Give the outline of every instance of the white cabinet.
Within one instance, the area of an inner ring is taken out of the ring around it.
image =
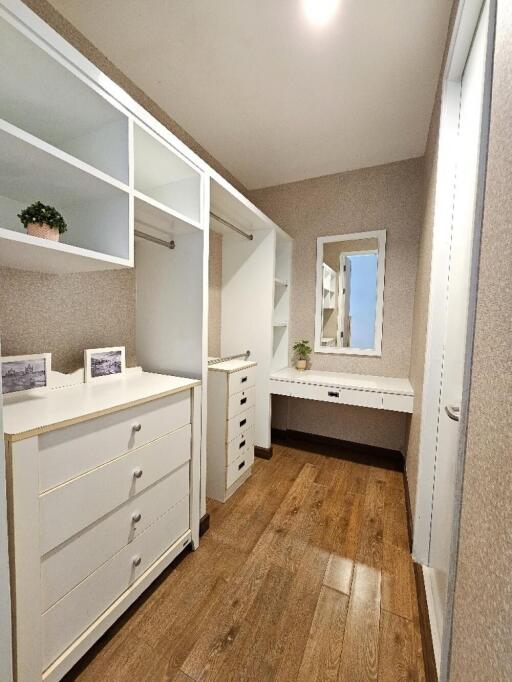
[[[224,502],[243,484],[250,474],[254,458],[254,421],[256,386],[256,363],[234,360],[211,365],[209,369],[208,386],[207,485],[207,495],[212,498]]]
[[[199,382],[162,375],[140,373],[102,385],[84,384],[50,391],[38,400],[36,409],[28,398],[8,401],[4,409],[8,470],[9,507],[8,522],[12,540],[11,565],[15,613],[15,642],[17,679],[24,682],[60,679],[112,623],[189,543],[198,546],[199,530],[200,442],[197,434],[201,400]]]

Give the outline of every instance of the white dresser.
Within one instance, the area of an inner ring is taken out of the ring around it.
[[[17,681],[58,680],[188,544],[198,547],[199,533],[200,381],[140,372],[100,384],[83,384],[26,397],[10,397],[4,408],[4,428],[7,448],[10,549],[15,616],[14,649]]]
[[[207,496],[220,501],[225,502],[242,484],[250,476],[254,459],[254,427],[256,363],[246,361],[232,360],[211,365],[209,369],[208,380],[207,468]]]

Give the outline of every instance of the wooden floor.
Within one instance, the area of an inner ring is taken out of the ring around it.
[[[187,682],[203,680],[260,682],[270,680],[311,682],[315,680],[378,681],[425,680],[413,570],[409,552],[402,473],[318,454],[324,446],[297,446],[293,447],[275,446],[272,460],[256,460],[254,475],[225,505],[210,503],[211,525],[199,548],[174,564],[68,675],[67,680],[120,682],[161,681]]]

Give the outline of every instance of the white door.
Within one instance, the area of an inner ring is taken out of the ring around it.
[[[449,274],[446,293],[447,318],[443,354],[443,363],[438,420],[438,433],[432,513],[430,547],[431,586],[438,636],[441,641],[446,610],[447,586],[450,562],[454,506],[456,494],[456,468],[458,456],[459,426],[459,414],[463,390],[463,379],[468,318],[468,306],[474,221],[478,175],[488,21],[488,2],[485,2],[462,77],[458,141],[453,153],[457,154],[451,234]]]

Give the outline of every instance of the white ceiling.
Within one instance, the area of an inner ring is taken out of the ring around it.
[[[451,0],[341,0],[335,19],[321,27],[310,24],[305,17],[301,0],[52,0],[52,4],[221,163],[251,189],[369,166],[423,155],[447,29]]]

